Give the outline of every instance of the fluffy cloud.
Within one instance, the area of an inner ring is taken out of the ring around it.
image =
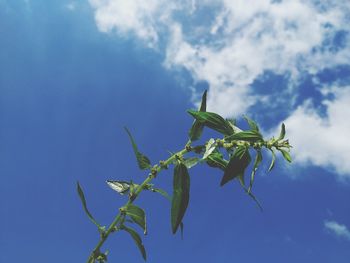
[[[250,106],[259,101],[257,97],[253,95],[251,86],[256,79],[267,71],[277,74],[289,74],[292,85],[296,86],[300,75],[306,73],[315,73],[325,68],[349,62],[350,54],[348,47],[334,52],[332,43],[327,47],[325,42],[331,42],[337,32],[347,27],[345,13],[337,6],[327,5],[327,8],[314,5],[309,1],[253,1],[223,1],[221,9],[207,34],[212,36],[203,43],[191,43],[187,35],[178,23],[170,28],[171,36],[167,52],[167,65],[184,67],[191,72],[195,79],[208,81],[211,91],[209,107],[226,116],[239,115],[246,111]]]
[[[294,148],[292,152],[295,153],[294,159],[296,163],[305,164],[309,162],[315,165],[334,168],[340,176],[350,177],[350,142],[349,138],[350,126],[349,118],[350,114],[350,87],[337,88],[333,87],[328,89],[324,89],[324,96],[330,93],[336,96],[331,100],[324,99],[322,103],[326,106],[326,117],[321,117],[319,113],[314,109],[310,101],[306,101],[303,105],[299,107],[289,116],[285,122],[288,129],[288,136],[293,143]]]
[[[328,113],[321,116],[317,110],[318,106],[307,100],[295,110],[295,103],[301,79],[306,76],[314,76],[323,70],[347,64],[350,60],[350,7],[347,0],[327,0],[323,1],[309,0],[228,0],[178,1],[152,0],[148,1],[134,0],[125,1],[119,0],[89,0],[95,12],[95,20],[100,31],[107,33],[116,33],[122,36],[133,35],[158,52],[164,52],[164,66],[170,69],[185,69],[192,74],[194,82],[204,81],[208,83],[210,91],[208,108],[225,116],[236,117],[249,110],[252,106],[261,104],[272,105],[270,110],[275,110],[276,94],[272,97],[270,94],[260,95],[256,92],[255,81],[263,79],[267,72],[286,77],[288,83],[280,86],[284,98],[276,98],[284,101],[286,108],[291,110],[291,114],[286,121],[291,140],[298,154],[294,157],[299,164],[311,163],[333,168],[341,175],[350,175],[350,143],[346,136],[350,131],[350,126],[344,121],[350,113],[350,95],[349,88],[328,89],[329,93],[334,94],[335,99],[321,101]],[[193,88],[195,100],[200,97]]]
[[[346,226],[338,223],[335,221],[325,221],[324,224],[325,229],[329,231],[339,237],[344,238],[348,240],[350,240],[350,232]]]
[[[127,33],[133,33],[139,38],[147,42],[149,46],[153,46],[158,40],[158,35],[156,25],[159,21],[162,7],[164,6],[164,2],[159,0],[152,0],[148,1],[136,0],[127,1],[119,0],[89,0],[90,4],[95,10],[95,19],[99,30],[106,33],[115,31],[123,36]]]
[[[166,59],[164,64],[169,68],[181,67],[187,69],[192,75],[195,81],[205,81],[209,84],[211,93],[208,104],[210,108],[226,116],[237,116],[243,113],[252,105],[261,99],[254,95],[251,86],[256,79],[267,71],[271,71],[277,74],[289,74],[293,83],[297,82],[299,75],[306,72],[314,73],[326,67],[347,63],[350,58],[349,48],[334,49],[332,42],[337,32],[349,30],[347,18],[349,8],[345,1],[309,1],[293,0],[276,1],[264,0],[259,1],[247,0],[231,1],[227,0],[215,1],[176,1],[152,0],[148,1],[134,0],[127,1],[117,0],[89,0],[95,11],[95,19],[99,29],[103,32],[116,32],[121,35],[129,33],[133,34],[145,42],[148,46],[158,49],[159,38],[164,40]]]

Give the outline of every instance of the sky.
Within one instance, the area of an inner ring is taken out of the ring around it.
[[[143,193],[135,203],[146,211],[149,235],[142,236],[149,262],[294,262],[347,263],[350,256],[350,121],[350,6],[347,0],[274,0],[235,0],[173,1],[157,0],[82,0],[76,1],[0,0],[0,172],[2,179],[0,186],[0,262],[84,262],[98,241],[98,232],[85,215],[76,191],[76,182],[79,181],[84,191],[89,209],[96,219],[104,225],[109,225],[126,199],[107,187],[106,180],[131,180],[140,184],[148,174],[138,169],[124,126],[130,129],[140,149],[154,163],[169,157],[169,151],[181,150],[188,138],[188,132],[193,120],[186,110],[198,108],[203,90],[208,90],[208,111],[216,112],[227,118],[237,118],[238,125],[245,129],[247,125],[242,118],[244,114],[257,121],[265,138],[278,135],[280,124],[285,123],[292,150],[293,163],[288,165],[279,155],[273,172],[267,172],[271,156],[265,151],[263,165],[257,174],[253,191],[263,206],[263,213],[235,182],[219,187],[222,172],[202,165],[191,169],[191,188],[190,203],[184,219],[184,239],[171,233],[170,202],[154,193]],[[103,248],[110,250],[109,262],[144,262],[131,238],[125,233],[118,233],[110,238]],[[171,194],[172,173],[171,168],[158,176],[153,183]],[[207,139],[218,134],[205,129],[203,136]]]

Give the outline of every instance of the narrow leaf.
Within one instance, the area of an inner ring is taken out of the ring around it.
[[[129,130],[125,127],[124,127],[127,133],[132,144],[133,149],[138,163],[139,168],[143,170],[145,169],[149,169],[151,167],[151,163],[149,159],[146,156],[139,152],[136,144]]]
[[[287,160],[290,164],[292,161],[292,159],[289,153],[290,152],[285,151],[287,150],[280,149],[279,150],[282,154],[285,160]]]
[[[189,136],[191,141],[194,141],[199,139],[202,133],[204,126],[204,125],[197,120],[196,119],[193,123],[191,128],[189,132]],[[199,111],[204,112],[206,111],[206,103],[207,95],[207,91],[206,89],[202,96],[201,106],[200,107]]]
[[[212,138],[207,142],[206,147],[206,149],[202,159],[206,159],[216,148],[216,144],[214,139]]]
[[[139,235],[136,231],[131,228],[127,227],[123,225],[122,224],[121,229],[129,233],[133,239],[135,243],[140,251],[144,260],[146,261],[146,251],[143,244],[141,239]]]
[[[214,151],[213,153],[209,155],[206,159],[207,164],[211,167],[214,167],[219,168],[224,171],[225,171],[226,167],[227,167],[228,161],[227,161],[223,159],[223,155],[218,151]]]
[[[87,207],[87,206],[84,194],[82,188],[80,186],[79,182],[77,182],[77,191],[81,201],[83,205],[84,210],[87,215],[92,223],[96,225],[100,231],[101,228],[102,230],[102,226],[97,222],[89,211]]]
[[[248,149],[247,147],[241,146],[242,147],[237,147],[235,152],[234,155],[240,159],[242,158]]]
[[[242,130],[236,126],[236,120],[234,119],[226,119],[226,120],[233,130],[233,133],[242,132]]]
[[[245,189],[245,191],[254,201],[261,211],[263,211],[263,209],[260,203],[256,197],[250,192],[249,193],[247,189]]]
[[[189,202],[190,178],[186,167],[182,162],[176,164],[174,169],[173,186],[173,192],[171,212],[171,219],[172,231],[174,235],[178,228],[181,223]]]
[[[207,90],[205,90],[202,96],[201,104],[199,110],[200,111],[205,112],[206,110],[206,108],[207,104],[206,106],[207,94]]]
[[[255,121],[252,120],[246,116],[244,116],[244,119],[248,122],[248,126],[249,125],[251,130],[259,132],[259,130],[258,126]]]
[[[246,168],[249,164],[251,160],[251,158],[248,149],[244,147],[237,147],[226,168],[222,179],[220,185],[222,186],[226,184],[228,182],[232,180],[240,174],[244,173],[244,172]]]
[[[144,210],[132,204],[129,204],[129,205],[125,207],[124,206],[126,215],[127,215],[137,224],[144,230],[144,233],[146,236],[147,232],[146,219]]]
[[[283,123],[282,122],[280,134],[278,140],[283,140],[285,136],[286,131],[285,128],[285,124]]]
[[[226,121],[230,122],[228,123],[232,125],[230,126],[233,126],[233,128],[236,127],[236,119],[230,118],[226,118]]]
[[[227,136],[228,136],[234,133],[234,131],[229,122],[224,119],[224,118],[217,114],[212,112],[205,112],[189,110],[187,112],[191,115],[202,124]]]
[[[245,182],[244,173],[240,173],[237,175],[238,181],[239,179],[240,184],[243,188],[247,188],[245,186]]]
[[[270,171],[274,168],[276,157],[275,153],[271,148],[270,150],[272,154],[272,160],[270,165],[268,171]]]
[[[156,192],[160,194],[169,200],[171,200],[171,199],[167,192],[161,189],[157,188],[151,188],[152,193],[153,192]]]
[[[261,150],[257,150],[257,151],[254,163],[253,168],[251,175],[249,188],[248,189],[248,193],[250,193],[252,188],[255,177],[256,172],[258,167],[262,161],[262,155]]]
[[[260,203],[257,198],[253,195],[251,191],[248,191],[250,190],[246,188],[245,183],[244,177],[244,173],[240,173],[237,177],[239,180],[240,184],[244,190],[253,200],[262,212],[263,209]]]
[[[255,203],[259,208],[262,212],[263,209],[259,201],[253,194],[251,191],[249,191],[245,185],[244,178],[244,173],[240,173],[237,177],[239,181],[239,182],[243,189],[246,194],[249,195],[250,199],[251,197]]]
[[[192,157],[185,159],[183,162],[188,169],[192,168],[194,166],[200,161],[199,158],[195,157]]]
[[[225,138],[227,140],[231,140],[229,141],[236,140],[240,140],[244,141],[253,142],[263,141],[263,138],[259,131],[253,130],[248,130],[250,131],[245,131],[239,132]]]
[[[106,182],[110,188],[122,195],[123,195],[129,191],[130,187],[130,183],[125,181],[111,180],[107,180]]]

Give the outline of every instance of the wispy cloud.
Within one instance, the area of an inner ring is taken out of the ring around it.
[[[288,129],[288,137],[292,140],[295,154],[294,159],[297,163],[305,164],[309,162],[319,166],[334,168],[340,176],[350,176],[350,164],[349,160],[350,154],[350,143],[349,139],[350,123],[348,119],[350,115],[350,86],[345,87],[330,87],[327,91],[336,97],[329,99],[325,99],[321,102],[326,108],[326,117],[322,117],[313,107],[310,101],[306,101],[303,105],[299,106],[287,119],[285,122]],[[326,93],[325,87],[324,92]]]
[[[156,0],[145,1],[139,0],[89,0],[95,11],[95,19],[100,32],[116,33],[123,37],[134,36],[158,52],[163,52],[165,57],[164,66],[170,69],[185,69],[192,74],[194,82],[204,81],[208,83],[210,91],[208,108],[225,116],[239,116],[256,105],[263,104],[275,111],[276,99],[283,102],[283,106],[289,110],[290,116],[286,119],[288,129],[298,153],[297,162],[301,164],[312,163],[318,165],[334,167],[337,172],[350,175],[350,142],[345,136],[350,133],[350,126],[341,123],[340,119],[350,115],[350,105],[345,102],[350,98],[349,88],[342,86],[326,91],[334,95],[333,101],[325,99],[319,102],[327,108],[327,114],[321,116],[318,111],[318,106],[307,101],[298,104],[294,103],[300,92],[300,82],[306,76],[315,76],[324,70],[350,64],[350,7],[347,0],[328,0],[324,1],[308,0],[285,0],[281,1],[261,0],[235,0],[174,1]],[[286,77],[287,81],[276,93],[284,96],[260,95],[254,84],[258,80],[263,80],[267,72]],[[194,89],[194,103],[198,103],[196,89]],[[331,138],[333,134],[337,134],[337,139]]]
[[[257,2],[244,0],[230,1],[174,1],[153,0],[149,1],[133,0],[128,1],[114,0],[89,0],[95,11],[95,17],[97,25],[102,32],[116,32],[122,35],[130,33],[135,35],[152,47],[156,47],[160,38],[164,38],[166,57],[165,65],[169,67],[182,67],[191,72],[194,79],[207,81],[210,86],[211,92],[209,107],[225,115],[239,115],[259,100],[259,96],[253,95],[250,86],[256,78],[268,71],[272,71],[278,74],[290,74],[291,80],[296,81],[301,73],[313,73],[333,65],[348,63],[350,56],[349,48],[343,48],[335,51],[331,43],[336,33],[342,30],[349,30],[348,22],[346,16],[349,9],[345,1],[325,1],[321,4],[315,1],[288,0],[282,1],[261,0]],[[196,12],[199,16],[206,11],[211,16],[206,16],[204,22],[197,22]]]
[[[137,0],[126,1],[122,0],[90,0],[89,2],[95,10],[95,20],[100,31],[106,33],[115,32],[122,36],[126,36],[128,34],[132,34],[144,41],[149,47],[155,47],[159,39],[159,33],[160,27],[163,23],[163,16],[167,16],[171,9],[171,3],[168,4],[167,1],[159,0],[151,0],[147,1]]]
[[[332,233],[333,234],[339,237],[344,238],[350,241],[350,232],[346,226],[338,223],[339,222],[333,221],[325,221],[324,224],[325,229]]]
[[[324,47],[325,43],[331,41],[337,31],[349,26],[345,21],[345,14],[339,7],[332,7],[322,8],[313,4],[309,1],[282,1],[278,2],[264,1],[245,1],[223,1],[215,20],[207,32],[202,33],[193,40],[179,23],[175,23],[170,27],[171,35],[167,51],[167,65],[184,67],[191,72],[195,79],[208,81],[211,91],[211,98],[208,106],[224,115],[239,115],[246,111],[250,106],[262,100],[262,98],[253,93],[252,83],[267,71],[271,71],[275,74],[286,74],[290,76],[290,86],[280,88],[289,89],[291,97],[300,76],[306,73],[313,74],[323,69],[348,62],[350,58],[350,48],[343,49],[336,52],[331,52],[331,47]],[[208,37],[202,44],[198,39],[202,37]]]

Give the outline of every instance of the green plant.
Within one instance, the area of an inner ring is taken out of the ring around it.
[[[119,209],[119,212],[108,228],[99,224],[90,213],[87,207],[83,191],[77,182],[77,190],[88,218],[97,226],[100,236],[99,241],[89,256],[87,263],[106,262],[108,252],[101,252],[101,248],[110,235],[119,231],[126,231],[132,237],[145,260],[146,260],[146,253],[140,235],[126,223],[133,222],[140,226],[146,235],[147,229],[144,210],[134,204],[141,192],[145,190],[160,193],[171,201],[171,223],[173,235],[177,232],[179,226],[182,233],[183,227],[182,220],[188,205],[190,193],[190,177],[187,170],[199,163],[205,163],[211,167],[220,169],[224,172],[220,185],[222,186],[237,178],[245,192],[252,198],[262,210],[261,206],[253,194],[252,189],[256,172],[263,159],[262,148],[268,149],[272,155],[272,159],[269,170],[273,169],[276,159],[275,150],[280,151],[285,160],[292,162],[289,152],[291,147],[285,138],[285,127],[282,123],[280,136],[266,141],[260,133],[258,125],[248,117],[244,117],[251,129],[242,131],[237,127],[234,120],[225,119],[216,113],[206,111],[206,100],[207,92],[205,91],[202,97],[201,105],[198,111],[187,110],[195,119],[189,132],[189,140],[183,149],[173,154],[167,159],[152,165],[149,159],[140,152],[129,130],[125,128],[130,140],[140,169],[149,171],[147,178],[140,184],[124,181],[107,181],[108,185],[117,192],[128,197],[125,205]],[[156,187],[150,182],[164,169],[168,169],[169,165],[174,165],[173,188],[173,193],[171,197],[164,191]],[[204,127],[212,129],[224,136],[220,138],[212,138],[200,145],[191,144],[200,138]],[[245,172],[252,162],[252,167],[249,185],[245,184]],[[254,163],[251,157],[252,152],[255,152]]]

